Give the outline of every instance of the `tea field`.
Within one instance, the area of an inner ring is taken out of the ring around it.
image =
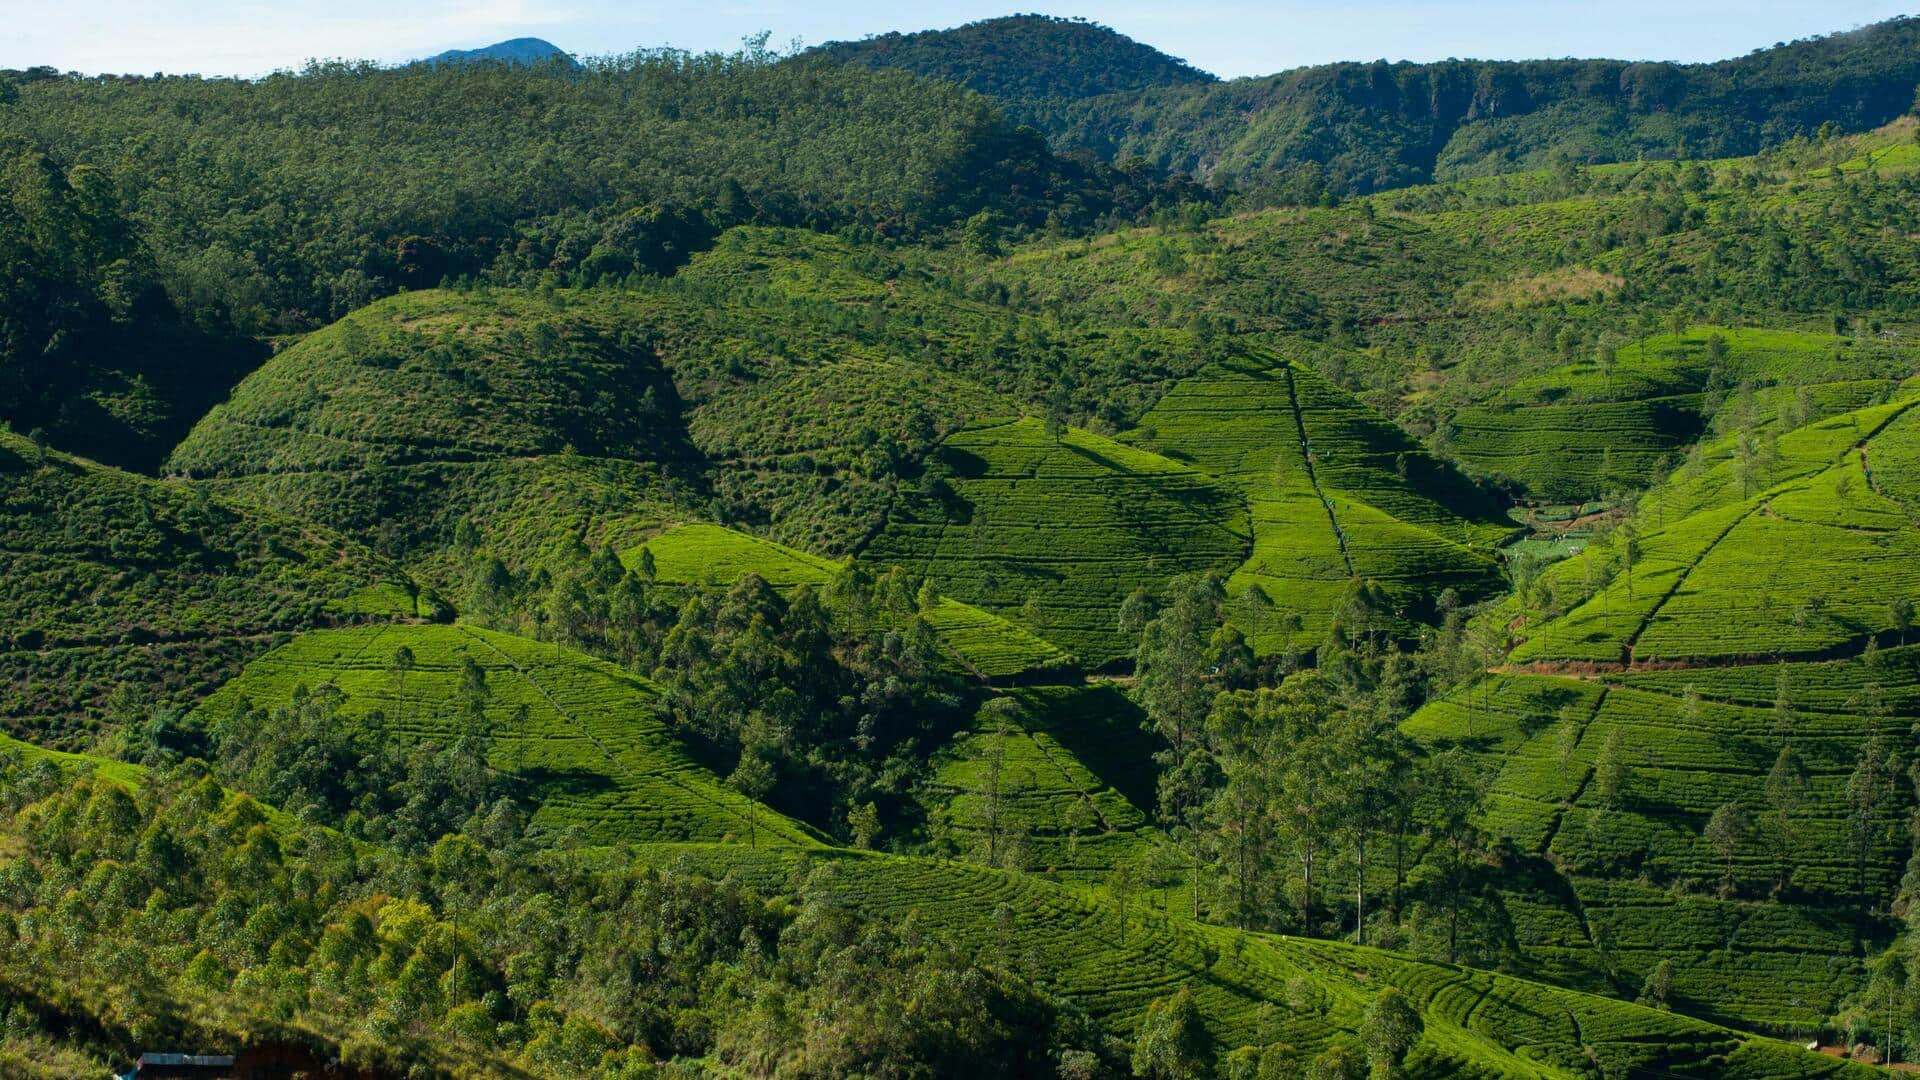
[[[1513,531],[1492,496],[1437,459],[1402,431],[1295,360],[1268,367],[1222,368],[1181,381],[1143,418],[1137,440],[1176,460],[1189,461],[1244,493],[1251,511],[1252,553],[1227,582],[1236,620],[1258,653],[1319,644],[1355,578],[1379,583],[1396,602],[1396,627],[1404,632],[1449,587],[1470,599],[1488,596],[1499,587],[1499,568],[1489,554],[1492,544]],[[1250,588],[1263,599],[1250,602]]]
[[[1235,493],[1193,467],[1074,428],[1051,435],[1039,419],[1028,418],[968,428],[943,441],[936,458],[951,474],[951,499],[918,497],[897,507],[887,526],[860,555],[872,565],[901,565],[913,574],[932,578],[946,594],[1026,627],[1096,666],[1119,658],[1132,647],[1117,630],[1121,601],[1136,588],[1153,588],[1179,573],[1228,569],[1245,556],[1247,512]]]
[[[752,572],[786,595],[804,585],[817,591],[826,588],[847,566],[734,530],[701,522],[675,526],[622,554],[628,567],[638,567],[643,549],[653,557],[655,581],[671,586],[722,590]],[[988,679],[1040,679],[1072,667],[1073,658],[1058,647],[1013,622],[943,595],[930,610],[921,612],[948,655],[963,671]]]
[[[1123,909],[1115,900],[1022,874],[932,859],[833,850],[795,856],[737,846],[656,845],[637,849],[639,857],[770,883],[804,877],[836,902],[877,920],[934,922],[975,949],[1042,974],[1048,986],[1115,1031],[1131,1031],[1149,1003],[1184,986],[1192,991],[1217,1049],[1288,1043],[1303,1061],[1355,1037],[1365,1005],[1387,985],[1403,990],[1423,1016],[1425,1029],[1406,1062],[1409,1076],[1567,1077],[1591,1075],[1596,1067],[1625,1075],[1816,1076],[1869,1075],[1862,1067],[1681,1016],[1490,972],[1407,960],[1386,952],[1323,941],[1248,933],[1193,922],[1174,912],[1136,901]]]
[[[469,730],[461,672],[469,659],[484,673],[483,733],[490,741],[490,765],[525,785],[534,830],[554,836],[575,832],[592,844],[666,840],[749,842],[751,832],[762,844],[810,846],[818,842],[810,829],[743,798],[691,759],[663,724],[656,686],[611,664],[559,647],[464,625],[370,627],[308,633],[254,661],[197,709],[197,719],[209,724],[227,710],[285,704],[298,686],[333,685],[346,695],[338,713],[341,722],[373,725],[407,742],[446,742]],[[411,651],[412,665],[399,665],[394,658],[401,648]]]

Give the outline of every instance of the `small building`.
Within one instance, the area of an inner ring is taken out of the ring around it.
[[[393,1080],[379,1072],[342,1066],[337,1060],[330,1060],[303,1046],[285,1043],[272,1043],[245,1048],[236,1055],[144,1052],[130,1070],[121,1074],[122,1080],[154,1080],[178,1078],[182,1080],[291,1080],[296,1077],[310,1077],[319,1080]]]
[[[197,1080],[224,1080],[234,1077],[235,1056],[231,1055],[212,1055],[157,1052],[147,1052],[140,1055],[130,1071],[123,1074],[124,1080],[157,1080],[161,1078],[193,1078]]]

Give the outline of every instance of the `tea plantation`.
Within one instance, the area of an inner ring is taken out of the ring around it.
[[[666,585],[714,590],[727,587],[752,572],[786,595],[803,585],[821,592],[847,567],[758,537],[715,525],[694,523],[673,527],[624,554],[627,566],[639,567],[643,550],[653,558],[655,580]],[[965,672],[988,679],[1041,678],[1072,666],[1072,657],[1060,648],[1008,620],[943,595],[930,610],[920,611],[951,659]]]
[[[1695,325],[1678,334],[1656,335],[1608,347],[1607,360],[1581,360],[1553,372],[1521,379],[1490,400],[1454,413],[1451,444],[1461,457],[1479,469],[1514,480],[1532,496],[1549,501],[1574,501],[1652,485],[1667,473],[1738,386],[1772,399],[1773,413],[1795,401],[1797,389],[1806,388],[1813,420],[1871,394],[1874,380],[1912,374],[1906,350],[1842,335]]]
[[[956,88],[1112,84],[1100,65],[1158,55],[1095,24],[1022,17],[793,55],[654,52],[549,66],[320,64],[255,80],[0,73],[0,1076],[99,1075],[138,1048],[298,1049],[368,1077],[526,1078],[1059,1076],[1065,1080],[1861,1076],[1920,1057],[1920,141],[1911,20],[1807,41],[1725,65],[1349,65],[1250,81],[1008,101]],[[1115,150],[1217,123],[1181,105],[1233,103],[1232,127],[1313,131],[1252,173]],[[666,131],[694,172],[661,170],[645,139]],[[74,456],[89,447],[155,470],[144,476]],[[424,122],[454,143],[396,142]]]
[[[816,843],[812,831],[738,795],[692,761],[663,725],[656,687],[616,666],[556,647],[468,626],[392,626],[309,633],[260,658],[198,708],[197,719],[211,725],[225,711],[287,702],[299,686],[333,685],[346,695],[337,715],[341,722],[374,725],[389,735],[418,742],[449,741],[474,726],[491,741],[490,764],[523,786],[534,809],[532,827],[555,837],[575,832],[592,843],[737,839],[779,845]],[[482,719],[476,723],[465,712],[471,691],[461,685],[466,660],[483,672]],[[404,647],[411,662],[395,661]]]
[[[1157,865],[1180,856],[1147,818],[1153,802],[1153,774],[1142,763],[1150,761],[1154,743],[1141,729],[1140,711],[1117,687],[1095,685],[1083,687],[1045,686],[1009,691],[1017,710],[1003,725],[983,712],[975,724],[940,752],[926,795],[931,808],[947,815],[954,848],[978,863],[1023,869],[1055,879],[1101,884],[1115,869],[1130,864],[1160,874]]]
[[[1194,468],[1075,428],[1051,433],[1041,420],[1029,418],[972,427],[942,442],[936,460],[951,473],[951,497],[919,497],[897,509],[861,558],[877,565],[895,564],[932,579],[950,596],[1011,619],[1095,665],[1115,660],[1128,650],[1115,621],[1126,595],[1182,573],[1228,569],[1244,556],[1247,541],[1245,508],[1233,492]]]
[[[1448,588],[1474,600],[1498,589],[1500,572],[1490,553],[1492,544],[1513,531],[1494,499],[1386,421],[1297,361],[1208,372],[1179,382],[1143,419],[1140,440],[1176,460],[1189,461],[1243,492],[1252,511],[1253,553],[1229,578],[1228,593],[1236,602],[1235,616],[1257,652],[1272,653],[1290,646],[1309,647],[1322,641],[1354,578],[1376,582],[1388,590],[1403,632]],[[1257,589],[1264,602],[1247,602],[1248,589]]]
[[[1862,1067],[1668,1013],[1473,969],[1409,961],[1378,950],[1304,939],[1245,933],[1198,923],[1138,902],[1130,907],[1025,875],[927,859],[833,851],[798,858],[737,847],[664,846],[639,849],[640,857],[773,883],[806,871],[839,904],[873,918],[896,923],[911,918],[938,924],[981,952],[1044,972],[1048,985],[1114,1031],[1130,1031],[1150,1002],[1184,986],[1192,992],[1219,1049],[1286,1043],[1302,1062],[1357,1032],[1365,1006],[1385,985],[1400,988],[1416,1004],[1426,1028],[1406,1061],[1409,1076],[1557,1077],[1590,1075],[1595,1067],[1628,1075],[1805,1076],[1870,1075]]]
[[[275,634],[363,619],[409,619],[437,614],[441,601],[419,589],[402,568],[323,526],[277,514],[249,510],[177,484],[159,482],[41,448],[23,437],[0,434],[0,675],[0,715],[7,727],[69,744],[89,725],[75,721],[113,709],[127,716],[151,708],[184,709],[216,687]]]

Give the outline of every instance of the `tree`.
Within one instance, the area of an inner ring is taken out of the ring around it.
[[[976,719],[976,737],[983,740],[984,789],[981,793],[986,815],[987,866],[1000,866],[1004,836],[1008,822],[1004,794],[1004,784],[1007,740],[1018,722],[1019,706],[1011,697],[997,697],[982,705]]]
[[[880,830],[880,819],[876,804],[870,801],[850,809],[847,813],[847,822],[856,847],[863,849],[871,849]]]
[[[1857,756],[1855,768],[1849,778],[1845,794],[1855,859],[1855,887],[1858,915],[1863,927],[1870,902],[1867,873],[1874,841],[1889,828],[1888,816],[1896,804],[1895,778],[1899,771],[1899,764],[1884,736],[1873,734],[1866,739]]]
[[[1749,823],[1743,806],[1736,800],[1723,803],[1714,811],[1703,833],[1704,837],[1720,857],[1723,865],[1722,894],[1730,892],[1733,886],[1733,863],[1749,832]]]
[[[1391,717],[1382,717],[1369,708],[1348,707],[1336,720],[1328,759],[1339,769],[1336,783],[1332,785],[1333,814],[1353,856],[1356,943],[1366,944],[1367,880],[1369,841],[1388,819],[1396,790],[1396,777],[1406,770],[1411,754],[1398,735]]]
[[[1669,1008],[1673,977],[1671,962],[1664,959],[1659,961],[1649,974],[1642,987],[1637,1003],[1664,1010]]]
[[[1795,827],[1798,810],[1806,796],[1808,781],[1807,773],[1792,745],[1788,744],[1782,747],[1765,781],[1765,793],[1772,816],[1773,829],[1776,840],[1777,888],[1784,889],[1791,880],[1796,842]]]
[[[1772,727],[1775,736],[1785,740],[1792,736],[1795,725],[1795,713],[1790,690],[1788,667],[1783,662],[1777,670],[1776,683],[1776,697],[1771,711]]]
[[[396,687],[396,696],[400,714],[398,719],[403,726],[407,721],[407,701],[405,693],[405,685],[408,674],[417,666],[415,656],[411,649],[405,645],[400,645],[393,653],[390,660],[390,668],[394,672]]]
[[[1610,729],[1595,761],[1593,781],[1602,805],[1609,809],[1616,808],[1626,796],[1631,780],[1631,766],[1628,761],[1622,731],[1616,727]]]
[[[1363,1017],[1360,1035],[1365,1044],[1372,1075],[1383,1080],[1399,1075],[1406,1056],[1425,1028],[1423,1021],[1404,994],[1396,988],[1389,986],[1382,990],[1368,1006]]]
[[[750,847],[757,847],[757,818],[762,801],[776,788],[777,774],[774,764],[780,753],[783,734],[776,723],[764,712],[756,711],[749,715],[740,732],[740,756],[735,768],[728,778],[729,784],[747,800]]]
[[[1145,706],[1149,726],[1168,742],[1177,760],[1202,728],[1213,697],[1208,680],[1208,646],[1219,619],[1220,587],[1216,577],[1189,578],[1177,585],[1172,604],[1144,626],[1137,664],[1139,694]]]
[[[1890,627],[1899,635],[1900,644],[1905,645],[1908,634],[1913,624],[1914,614],[1914,604],[1906,597],[1897,597],[1890,601],[1888,610]]]
[[[1422,815],[1443,862],[1443,878],[1448,899],[1447,949],[1449,962],[1454,962],[1458,954],[1460,914],[1467,890],[1472,854],[1479,846],[1479,834],[1475,823],[1485,799],[1485,783],[1480,766],[1467,751],[1456,746],[1428,758],[1420,790],[1423,798]]]
[[[1154,598],[1152,592],[1144,587],[1138,587],[1128,594],[1123,601],[1118,614],[1117,627],[1120,633],[1137,641],[1146,625],[1156,614]]]
[[[1634,596],[1633,571],[1642,558],[1643,550],[1637,528],[1632,519],[1628,519],[1621,526],[1621,543],[1622,561],[1629,597]]]
[[[1201,1080],[1212,1075],[1212,1051],[1211,1038],[1202,1021],[1191,990],[1183,986],[1169,997],[1156,999],[1149,1005],[1136,1037],[1131,1062],[1133,1076],[1155,1080]]]
[[[962,231],[962,244],[969,252],[989,257],[998,256],[1002,250],[1002,224],[999,216],[990,210],[981,210],[966,221]]]

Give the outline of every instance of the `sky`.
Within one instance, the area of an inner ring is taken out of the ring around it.
[[[767,30],[776,46],[858,38],[888,31],[940,28],[1020,10],[1089,18],[1227,78],[1340,60],[1478,58],[1501,59],[1574,56],[1693,61],[1729,58],[1785,40],[1830,32],[1917,11],[1920,0],[1905,4],[1857,0],[1503,0],[1087,0],[1069,5],[1024,1],[915,3],[880,0],[624,0],[326,0],[0,0],[0,69],[48,64],[64,71],[252,75],[298,66],[309,58],[351,58],[395,62],[520,36],[540,36],[577,55],[604,55],[664,44],[698,51],[734,49],[748,35]]]

